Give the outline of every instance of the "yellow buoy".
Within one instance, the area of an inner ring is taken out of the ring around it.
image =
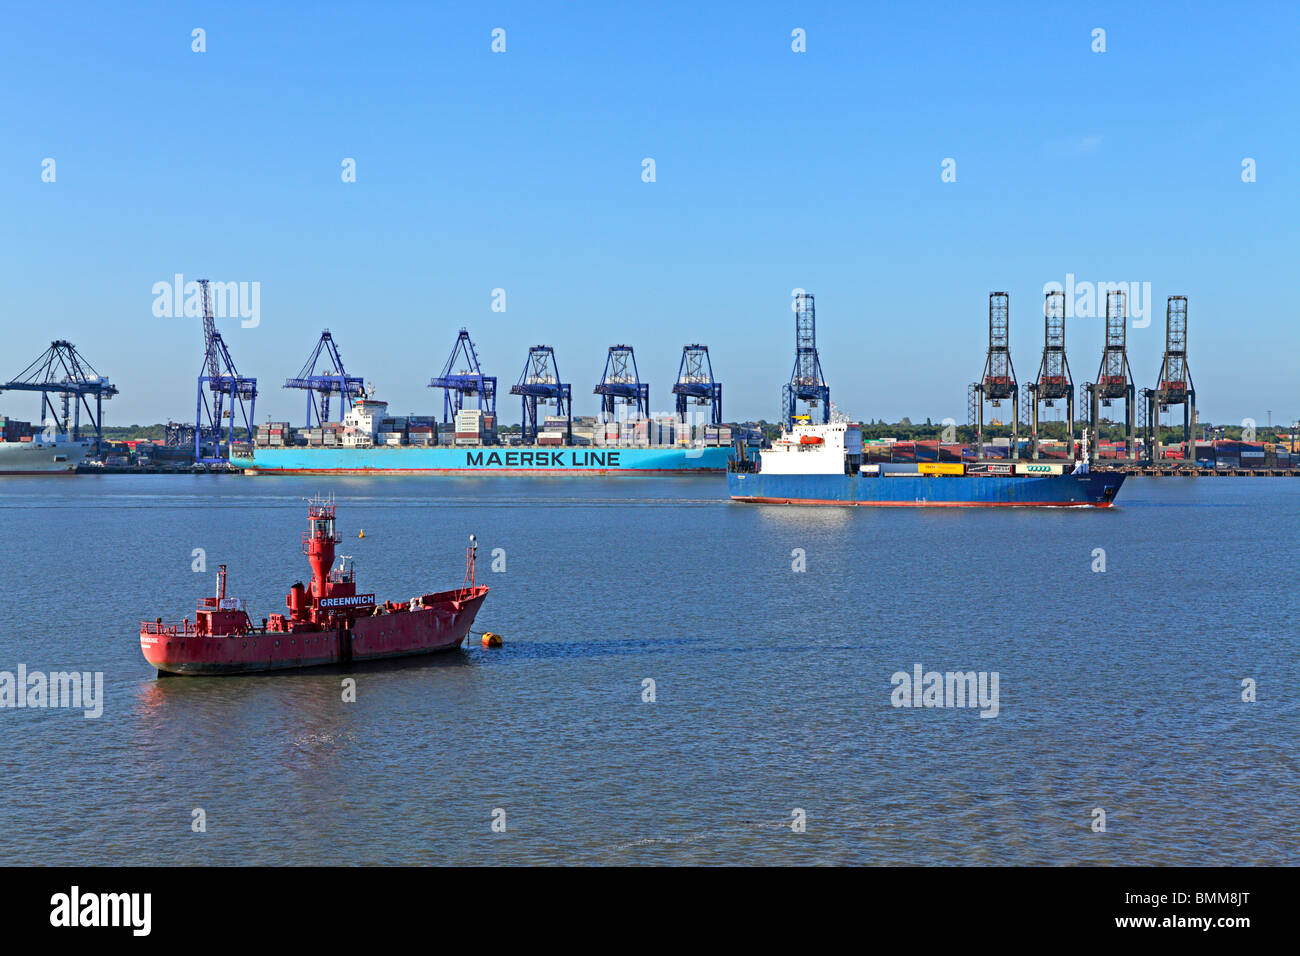
[[[503,644],[501,636],[492,632],[485,632],[482,636],[482,645],[485,647],[499,647]]]
[[[364,538],[365,534],[364,529],[360,529],[358,537],[360,538]]]

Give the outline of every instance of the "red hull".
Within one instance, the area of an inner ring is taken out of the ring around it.
[[[185,675],[226,675],[330,665],[436,653],[461,646],[488,591],[487,586],[478,586],[434,595],[432,605],[414,611],[404,610],[357,618],[347,630],[258,631],[244,635],[207,635],[164,633],[142,629],[140,638],[143,655],[161,673]]]

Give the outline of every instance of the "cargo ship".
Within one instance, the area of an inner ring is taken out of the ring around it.
[[[1125,476],[1121,473],[1092,473],[1086,458],[1078,463],[1018,462],[924,462],[905,464],[863,463],[861,427],[847,422],[823,424],[798,423],[784,431],[772,446],[751,457],[741,448],[728,465],[728,492],[733,501],[756,503],[928,507],[1050,506],[1111,507]]]
[[[731,453],[732,431],[728,426],[701,426],[697,433],[665,421],[589,423],[583,445],[572,441],[576,430],[568,419],[546,418],[532,445],[500,444],[493,416],[473,408],[458,413],[453,427],[423,417],[389,417],[387,403],[373,399],[373,393],[356,398],[341,422],[295,431],[286,422],[260,425],[254,443],[232,445],[230,463],[247,474],[348,475],[422,475],[437,476],[503,475],[547,477],[574,476],[664,476],[724,474]]]
[[[215,595],[199,599],[195,619],[166,624],[161,617],[140,623],[140,644],[144,657],[161,675],[229,675],[404,657],[453,650],[461,645],[490,589],[475,580],[476,544],[472,535],[466,551],[465,580],[460,588],[414,596],[405,601],[377,602],[374,593],[358,593],[354,566],[348,566],[346,558],[334,569],[336,508],[333,499],[317,498],[308,501],[308,526],[301,543],[311,569],[310,584],[294,583],[286,598],[286,613],[274,613],[255,625],[241,599],[226,597],[226,566],[220,564]]]
[[[78,465],[94,451],[94,439],[75,439],[66,434],[57,435],[33,427],[31,423],[0,416],[0,475],[74,474]]]

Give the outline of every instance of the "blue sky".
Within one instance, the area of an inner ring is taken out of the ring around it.
[[[55,338],[68,338],[123,391],[108,407],[111,424],[192,418],[202,340],[197,320],[154,317],[152,286],[175,275],[261,283],[260,325],[220,324],[242,373],[260,378],[259,418],[302,418],[302,395],[278,387],[304,363],[321,328],[331,328],[352,374],[363,374],[399,412],[441,410],[440,396],[426,388],[465,324],[504,393],[521,374],[529,345],[553,344],[579,413],[591,413],[607,346],[633,343],[655,409],[666,409],[683,343],[708,343],[732,419],[773,418],[793,361],[792,288],[816,293],[823,365],[837,403],[857,418],[965,419],[965,389],[983,367],[988,292],[1011,292],[1012,356],[1022,381],[1035,373],[1042,350],[1041,290],[1051,280],[1150,282],[1156,305],[1151,326],[1128,333],[1138,386],[1152,385],[1161,358],[1165,296],[1189,296],[1189,360],[1206,420],[1299,418],[1296,297],[1289,290],[1297,247],[1296,41],[1300,10],[1295,4],[993,4],[982,6],[799,4],[454,4],[194,5],[154,3],[121,12],[97,4],[14,6],[0,38],[0,256],[0,378],[12,377]],[[1067,341],[1076,383],[1094,377],[1102,350],[1100,320],[1071,319]],[[7,392],[0,412],[34,418],[35,400]],[[205,29],[207,53],[191,52],[192,28]],[[343,158],[356,159],[357,182],[340,181]],[[491,30],[506,29],[506,53],[491,52]],[[1257,161],[1257,182],[1241,182],[1244,157]],[[507,312],[492,312],[492,289],[506,289]],[[806,30],[807,53],[791,51],[793,29]],[[955,159],[957,182],[941,182],[943,159]],[[56,160],[56,182],[40,181],[44,158]],[[642,182],[643,158],[655,159],[656,182]],[[515,402],[502,398],[502,421],[518,421]],[[1106,30],[1106,53],[1091,51],[1096,27]]]

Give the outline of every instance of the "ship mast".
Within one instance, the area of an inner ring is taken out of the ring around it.
[[[307,555],[312,571],[311,593],[316,601],[329,596],[330,590],[329,573],[333,565],[337,540],[335,536],[335,500],[330,496],[308,498],[308,514],[309,528],[303,538],[303,552]]]

